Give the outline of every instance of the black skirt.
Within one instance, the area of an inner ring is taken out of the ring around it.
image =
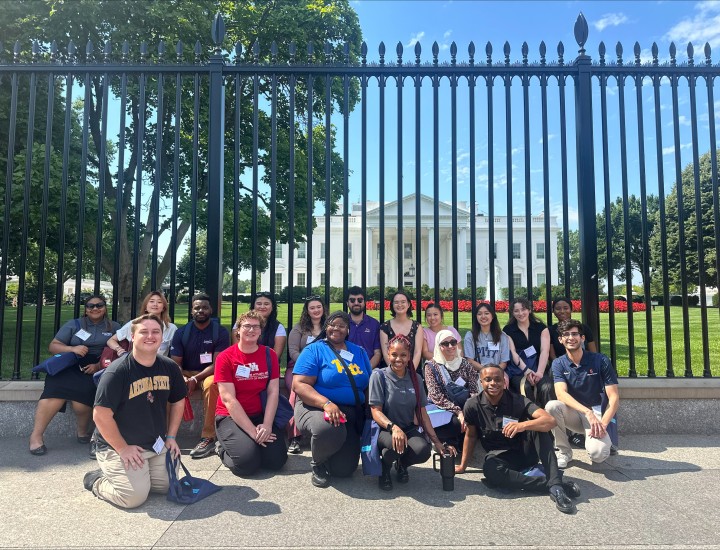
[[[53,376],[46,376],[45,381],[44,389],[40,399],[48,399],[52,398],[73,401],[92,407],[94,404],[96,389],[92,375],[83,373],[77,366],[68,368]],[[83,366],[97,362],[99,357],[82,357],[79,363]],[[65,412],[66,408],[65,403],[59,412]]]

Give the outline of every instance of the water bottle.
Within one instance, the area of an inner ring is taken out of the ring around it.
[[[434,452],[433,461],[433,469],[440,472],[442,480],[443,491],[454,491],[455,463],[455,457],[445,450],[442,455]],[[437,466],[438,458],[440,463],[439,470]]]

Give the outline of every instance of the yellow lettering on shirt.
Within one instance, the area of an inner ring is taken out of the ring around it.
[[[350,363],[348,366],[349,371],[353,376],[357,376],[363,374],[363,372],[359,366],[355,363]],[[337,368],[338,373],[344,373],[344,369],[342,364],[339,359],[334,359],[330,362]]]
[[[128,399],[132,399],[147,392],[161,390],[170,390],[170,377],[165,375],[160,376],[147,377],[134,381],[130,386]]]

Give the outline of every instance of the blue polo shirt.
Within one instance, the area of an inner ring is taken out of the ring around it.
[[[379,321],[363,313],[363,320],[357,324],[351,319],[348,341],[358,345],[364,348],[369,358],[373,356],[375,351],[381,349],[379,335],[380,329],[380,325]]]
[[[226,328],[219,326],[217,331],[218,336],[217,341],[213,341],[213,323],[219,322],[213,318],[206,328],[202,330],[198,329],[192,320],[186,325],[175,332],[170,349],[170,357],[183,357],[182,369],[188,371],[201,371],[212,362],[201,362],[201,355],[206,353],[213,354],[224,350],[229,347],[230,343],[229,333]],[[183,345],[183,333],[189,329],[191,332],[185,348]]]
[[[567,354],[554,360],[551,367],[555,382],[563,382],[567,384],[568,392],[573,398],[586,407],[593,407],[601,404],[605,386],[618,384],[617,375],[608,357],[603,354],[584,351],[579,365],[574,364]]]

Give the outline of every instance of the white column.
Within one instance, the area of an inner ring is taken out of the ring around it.
[[[374,253],[373,242],[372,238],[373,234],[371,227],[366,229],[367,251],[367,264],[366,268],[367,272],[367,286],[374,286],[374,280],[373,265]]]
[[[459,231],[458,246],[459,247],[458,254],[458,276],[459,288],[463,289],[467,287],[467,256],[466,252],[467,244],[467,230],[464,228]]]
[[[428,275],[427,279],[429,287],[432,288],[435,286],[434,277],[434,228],[430,227],[432,228],[428,228]]]

